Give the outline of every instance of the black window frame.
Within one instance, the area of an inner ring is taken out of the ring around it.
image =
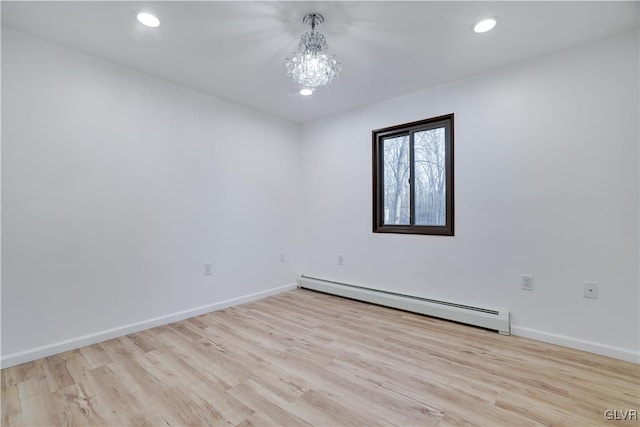
[[[454,115],[454,113],[413,122],[379,129],[372,131],[373,161],[372,171],[373,181],[373,233],[387,233],[408,234],[454,236]],[[415,225],[415,190],[414,175],[415,171],[414,148],[414,141],[413,134],[420,131],[428,130],[441,127],[445,127],[445,181],[446,189],[445,206],[446,212],[444,225]],[[382,142],[386,139],[409,134],[410,143],[410,220],[408,225],[384,224],[384,165],[383,146]]]

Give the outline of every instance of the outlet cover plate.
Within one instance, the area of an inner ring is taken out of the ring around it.
[[[211,276],[212,274],[212,264],[206,263],[208,264],[204,264],[203,268],[203,272],[204,276]]]
[[[598,283],[592,282],[586,282],[585,280],[584,285],[584,298],[597,299],[599,298],[599,294]]]

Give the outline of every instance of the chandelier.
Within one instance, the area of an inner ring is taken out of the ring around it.
[[[309,94],[318,87],[326,85],[332,81],[338,75],[341,70],[340,64],[336,61],[335,57],[327,55],[327,45],[325,35],[315,31],[316,25],[324,23],[324,19],[322,15],[317,13],[308,13],[303,19],[303,23],[307,24],[311,26],[311,31],[304,34],[301,38],[297,52],[294,53],[292,58],[287,58],[286,63],[287,75],[292,77],[294,81],[310,91]]]

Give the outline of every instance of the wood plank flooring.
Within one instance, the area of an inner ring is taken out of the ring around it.
[[[277,426],[408,425],[431,426],[460,425],[506,426],[535,425],[639,425],[637,420],[607,421],[604,410],[633,410],[640,411],[640,376],[639,365],[462,325],[303,290],[297,290],[2,370],[2,426]]]

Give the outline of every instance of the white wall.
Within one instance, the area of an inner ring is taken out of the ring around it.
[[[381,289],[480,306],[510,309],[514,333],[640,362],[639,275],[639,75],[638,32],[624,34],[450,84],[373,105],[304,125],[302,129],[302,165],[305,171],[301,273]],[[455,116],[455,187],[456,237],[372,234],[371,130],[454,112]],[[584,280],[599,282],[599,300],[583,299]],[[534,292],[520,290],[522,273],[534,274]],[[345,255],[342,268],[336,264],[336,255]]]
[[[295,125],[3,28],[2,41],[2,358],[4,366],[103,338],[277,290],[294,281],[296,272],[357,284],[469,304],[510,309],[515,333],[631,360],[639,361],[639,132],[638,33],[628,33],[440,87],[380,103],[302,126],[299,134]],[[371,229],[371,130],[451,112],[455,113],[456,237],[372,234]],[[582,299],[582,280],[600,282],[600,300]],[[519,289],[522,272],[535,275],[534,292]],[[213,262],[214,277],[202,277],[202,265]],[[344,267],[336,266],[337,254],[344,255]],[[287,252],[287,264],[279,263],[279,253]]]
[[[2,355],[5,366],[141,327],[188,314],[203,306],[213,307],[296,282],[295,217],[297,190],[298,130],[295,125],[105,62],[24,34],[2,28]],[[213,263],[214,275],[203,277],[203,263]],[[280,252],[286,252],[289,262],[280,263]]]

